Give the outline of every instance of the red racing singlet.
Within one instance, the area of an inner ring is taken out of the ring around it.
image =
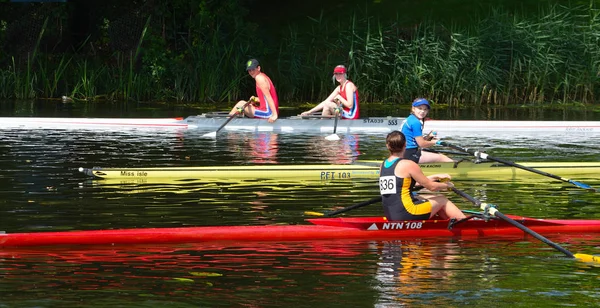
[[[359,99],[358,90],[356,89],[353,93],[354,99],[354,103],[352,108],[348,108],[344,105],[343,108],[342,117],[346,119],[359,119],[360,114],[359,113]],[[351,81],[347,80],[346,81],[343,85],[340,85],[340,89],[339,94],[341,96],[345,99],[348,100],[346,96],[345,88],[348,83],[351,83]]]
[[[258,86],[256,86],[256,90],[257,96],[260,101],[260,105],[255,109],[257,110],[269,113],[270,115],[271,111],[270,109],[269,111],[269,105],[265,96],[261,90]],[[277,114],[279,114],[278,106],[278,99],[277,95],[276,90],[270,78],[265,74],[261,72],[260,74],[265,76],[269,82],[270,94],[274,101],[274,105],[276,109]]]

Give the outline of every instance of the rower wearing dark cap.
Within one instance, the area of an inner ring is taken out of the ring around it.
[[[252,103],[248,104],[248,102],[243,100],[239,101],[232,109],[229,114],[242,113],[247,117],[262,118],[268,119],[271,124],[278,119],[279,109],[278,99],[276,90],[270,78],[265,73],[261,72],[261,67],[257,59],[249,59],[246,64],[246,70],[251,77],[255,79],[256,85],[256,97],[252,97],[258,102],[256,104]]]

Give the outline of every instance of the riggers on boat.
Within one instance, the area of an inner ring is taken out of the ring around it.
[[[40,117],[6,117],[0,118],[0,129],[130,129],[150,128],[155,129],[198,129],[204,131],[213,131],[223,125],[229,116],[218,114],[205,114],[183,118],[62,118]],[[509,135],[513,137],[517,135],[537,136],[552,135],[600,135],[600,121],[520,121],[472,120],[427,120],[424,126],[425,131],[433,130],[438,132],[440,137],[453,136],[470,136],[474,133],[481,135],[492,132],[495,136],[502,135]],[[354,120],[339,120],[336,125],[333,118],[329,118],[309,116],[304,117],[294,116],[280,118],[273,124],[263,119],[245,118],[233,118],[222,130],[227,131],[257,131],[291,133],[332,133],[335,125],[336,133],[387,133],[394,130],[399,130],[405,117],[371,117]]]
[[[497,134],[530,135],[543,135],[572,134],[585,135],[600,134],[600,121],[507,121],[485,120],[426,120],[423,131],[437,131],[441,137],[460,135],[467,135],[491,133]],[[274,123],[269,123],[265,120],[246,118],[235,118],[224,128],[225,130],[242,131],[304,132],[334,133],[334,128],[336,133],[386,133],[400,129],[405,117],[371,117],[354,120],[342,119],[336,124],[334,119],[310,116],[302,117],[296,116],[286,118],[280,118]],[[220,126],[223,122],[223,118],[206,115],[186,117],[185,122],[200,129],[208,128],[213,129]]]
[[[389,221],[381,217],[323,218],[308,219],[308,225],[224,226],[184,227],[176,228],[150,228],[74,231],[15,233],[0,233],[0,247],[76,245],[112,245],[180,243],[223,242],[231,241],[240,242],[325,240],[342,239],[387,239],[445,237],[519,236],[524,236],[524,232],[503,220],[487,217],[476,214],[463,221],[435,220],[409,221]],[[508,216],[537,233],[546,235],[555,233],[566,234],[596,233],[600,232],[600,220],[573,220],[541,219],[513,216]]]
[[[169,179],[247,179],[304,180],[329,181],[366,178],[378,178],[380,161],[359,161],[353,164],[342,165],[269,165],[227,166],[181,167],[129,168],[78,168],[81,173],[97,178],[115,180],[147,180],[151,182],[160,182]],[[447,173],[454,177],[473,178],[503,178],[507,179],[538,176],[528,171],[496,162],[487,162],[475,163],[471,161],[462,161],[458,163],[439,163],[421,164],[421,168],[425,174]],[[563,176],[570,175],[575,175],[583,177],[600,174],[600,162],[524,162],[519,164],[542,171]]]

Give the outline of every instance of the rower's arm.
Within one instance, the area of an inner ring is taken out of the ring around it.
[[[433,146],[436,145],[437,140],[435,139],[429,140],[431,141],[425,140],[426,139],[422,136],[417,136],[416,138],[415,136],[415,141],[416,141],[420,148],[428,148]]]
[[[419,165],[409,160],[404,160],[407,161],[403,163],[407,164],[408,175],[414,179],[418,183],[424,187],[431,191],[435,191],[446,190],[454,186],[451,182],[439,182],[440,179],[445,178],[449,178],[450,176],[446,174],[445,175],[441,174],[435,175],[429,177],[424,175]]]

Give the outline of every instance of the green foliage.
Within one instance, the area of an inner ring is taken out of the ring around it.
[[[516,6],[516,2],[485,6],[496,0],[481,2],[479,7],[470,9],[466,18],[450,18],[437,9],[429,17],[413,13],[422,11],[419,3],[404,3],[412,14],[401,14],[396,10],[383,9],[400,5],[387,1],[360,7],[345,7],[343,11],[322,9],[321,14],[297,17],[291,21],[288,14],[267,18],[255,12],[267,12],[263,8],[250,14],[243,0],[135,1],[124,6],[113,0],[102,2],[85,2],[97,11],[93,30],[69,49],[61,46],[59,27],[69,22],[66,6],[54,6],[45,16],[40,9],[30,16],[32,23],[39,26],[27,48],[0,55],[0,98],[55,98],[66,95],[78,100],[150,100],[220,102],[228,103],[253,95],[255,85],[242,66],[248,58],[259,58],[262,68],[276,84],[281,101],[320,101],[333,90],[332,69],[341,63],[349,67],[349,77],[360,89],[362,102],[407,102],[419,96],[450,105],[512,104],[580,102],[593,103],[599,94],[597,85],[600,72],[600,12],[593,1],[570,7],[544,4],[539,11],[525,15],[507,6]],[[8,29],[19,29],[5,16],[0,14],[0,41],[8,40]],[[525,1],[524,6],[533,7],[533,1]],[[457,1],[455,9],[466,8]]]
[[[365,12],[337,20],[310,19],[312,26],[301,36],[292,30],[282,41],[284,45],[294,48],[282,48],[277,58],[298,60],[292,67],[298,67],[306,75],[317,74],[319,80],[327,80],[333,65],[348,64],[350,77],[360,88],[363,101],[406,102],[420,96],[452,105],[471,104],[499,104],[554,103],[571,101],[594,102],[597,92],[599,66],[598,31],[598,10],[591,7],[570,8],[552,6],[535,17],[526,17],[500,10],[494,10],[488,15],[472,22],[467,26],[445,26],[428,19],[411,26],[399,26],[407,23],[399,17],[394,20],[380,20]],[[279,71],[275,79],[304,88],[296,89],[294,92],[325,95],[334,87],[325,83],[306,83],[305,77],[284,71]],[[316,68],[327,68],[323,72]]]

